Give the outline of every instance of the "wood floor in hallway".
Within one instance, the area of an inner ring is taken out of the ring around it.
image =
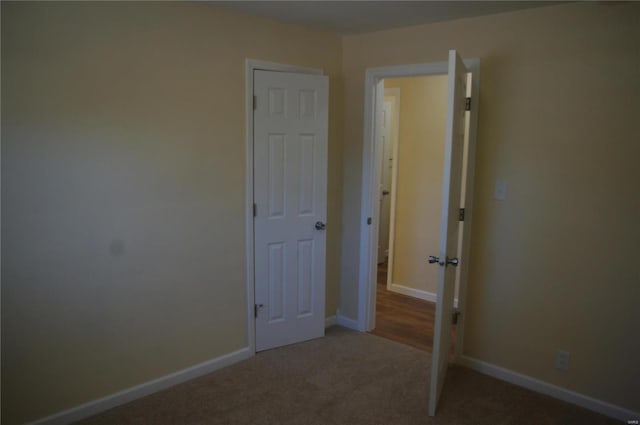
[[[433,335],[435,311],[435,303],[389,291],[386,286],[387,278],[387,267],[386,263],[378,265],[376,312],[376,328],[370,333],[415,347],[428,352],[432,352],[433,346]],[[452,337],[452,348],[451,353],[453,353],[453,344],[455,340],[455,326]]]

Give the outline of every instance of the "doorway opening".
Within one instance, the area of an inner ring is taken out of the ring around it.
[[[453,318],[456,322],[454,362],[462,353],[462,347],[465,313],[465,296],[468,271],[471,221],[473,215],[472,204],[477,118],[477,104],[479,76],[479,60],[462,60],[455,50],[450,50],[448,62],[396,66],[366,69],[365,78],[365,97],[362,194],[358,296],[358,326],[361,331],[372,331],[376,326],[376,301],[377,289],[381,188],[383,154],[384,80],[389,78],[446,75],[447,81],[446,115],[441,196],[441,212],[433,227],[439,228],[439,249],[423,260],[437,268],[437,289],[434,322],[429,399],[429,415],[434,416],[444,382],[449,361]],[[458,312],[454,310],[455,281],[459,281]],[[397,259],[390,247],[389,255],[395,263]],[[460,221],[464,221],[464,229],[461,234]],[[394,270],[389,273],[395,281]]]
[[[379,139],[380,131],[376,132],[376,116],[382,113],[384,93],[384,80],[412,77],[447,76],[449,69],[449,62],[433,62],[429,63],[390,66],[375,68],[367,68],[365,76],[365,113],[362,182],[359,277],[358,288],[358,312],[357,329],[361,331],[372,331],[375,327],[375,307],[378,273],[378,249],[379,233],[382,160],[382,144]],[[466,94],[471,96],[474,110],[466,124],[466,145],[464,155],[465,187],[473,188],[477,125],[477,101],[479,93],[480,59],[469,59],[463,61],[469,72],[470,91]],[[473,190],[464,190],[463,197],[465,230],[460,238],[462,242],[462,258],[468,258],[469,252],[470,229],[473,216]],[[463,312],[465,302],[468,262],[463,261],[457,271],[459,285],[457,301],[457,307]],[[462,355],[462,340],[464,328],[464,315],[461,315],[457,326],[455,350],[456,358]],[[389,193],[390,201],[393,193]],[[433,223],[436,228],[439,223]]]
[[[438,269],[427,262],[428,256],[438,252],[440,237],[440,218],[442,207],[442,189],[447,97],[447,75],[383,78],[384,95],[381,119],[377,127],[382,153],[380,179],[375,327],[371,333],[432,352],[437,289]]]

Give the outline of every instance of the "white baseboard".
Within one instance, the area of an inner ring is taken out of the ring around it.
[[[72,423],[97,414],[112,408],[132,401],[170,387],[207,374],[253,356],[250,347],[241,349],[182,370],[144,383],[107,396],[32,422],[31,425],[59,425]]]
[[[335,325],[337,324],[337,319],[336,315],[334,315],[325,318],[325,329]]]
[[[408,287],[403,285],[397,284],[392,283],[389,288],[390,291],[417,298],[436,303],[437,299],[437,294],[435,293]],[[458,301],[457,297],[454,301],[454,307],[457,308],[458,306]]]
[[[337,314],[336,319],[336,324],[356,331],[359,331],[358,324],[359,323],[355,320],[339,314]]]
[[[551,397],[565,401],[607,416],[623,421],[636,420],[640,419],[640,413],[636,412],[563,388],[507,369],[466,356],[462,356],[457,359],[459,364],[479,372]]]

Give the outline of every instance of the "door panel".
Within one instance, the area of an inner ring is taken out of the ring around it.
[[[284,179],[286,170],[285,157],[285,134],[269,134],[268,139],[269,162],[268,171],[269,193],[267,203],[269,210],[269,218],[278,218],[284,216],[285,207],[284,203],[285,197],[285,183]]]
[[[254,71],[254,94],[256,98],[256,108],[254,112],[254,201],[256,205],[256,215],[254,219],[256,330],[256,351],[263,350],[323,336],[325,316],[325,263],[326,241],[325,229],[316,229],[316,223],[326,221],[326,190],[328,103],[328,78],[324,76],[262,71]]]
[[[297,313],[299,318],[313,313],[313,289],[315,285],[314,280],[314,270],[313,266],[314,248],[314,241],[311,239],[307,240],[298,241],[298,308]]]
[[[285,263],[285,247],[283,243],[275,243],[268,246],[269,259],[268,270],[269,276],[268,284],[269,302],[267,305],[269,322],[282,321],[284,316],[284,289],[285,279],[284,275]]]
[[[300,175],[299,210],[299,215],[309,215],[314,213],[314,202],[316,198],[315,191],[316,186],[315,177],[315,165],[314,160],[315,140],[313,135],[302,135],[300,149],[301,149],[300,160]]]
[[[451,343],[451,333],[456,274],[456,268],[447,263],[449,259],[457,261],[459,224],[458,217],[461,200],[462,170],[465,124],[465,106],[467,75],[467,69],[454,49],[449,54],[447,117],[445,141],[445,147],[440,244],[438,260],[435,264],[439,266],[436,311],[435,316],[429,404],[429,415],[434,416],[445,379]]]

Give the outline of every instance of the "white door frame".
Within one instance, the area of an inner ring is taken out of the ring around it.
[[[375,141],[375,103],[377,86],[382,79],[389,78],[437,75],[446,75],[448,71],[448,61],[439,62],[370,68],[366,69],[365,82],[364,127],[360,240],[358,296],[358,331],[371,331],[375,326],[376,278],[378,226],[379,217],[377,209],[379,193],[377,184],[380,180],[380,149],[377,149]],[[460,312],[465,312],[471,222],[473,214],[473,185],[475,170],[475,159],[477,131],[480,59],[464,60],[465,65],[472,74],[472,109],[476,112],[472,114],[469,130],[468,166],[465,184],[465,227],[463,235],[463,245],[458,302]],[[457,325],[455,353],[457,359],[462,353],[465,314],[461,314]],[[372,224],[367,224],[370,217]]]
[[[254,318],[255,288],[254,224],[253,208],[254,198],[254,144],[253,123],[254,119],[253,98],[254,89],[253,78],[254,70],[261,70],[279,72],[289,72],[303,74],[324,75],[323,69],[296,66],[246,58],[245,63],[245,114],[246,118],[245,125],[246,142],[245,151],[245,251],[247,306],[247,340],[251,355],[255,355],[255,322]]]

